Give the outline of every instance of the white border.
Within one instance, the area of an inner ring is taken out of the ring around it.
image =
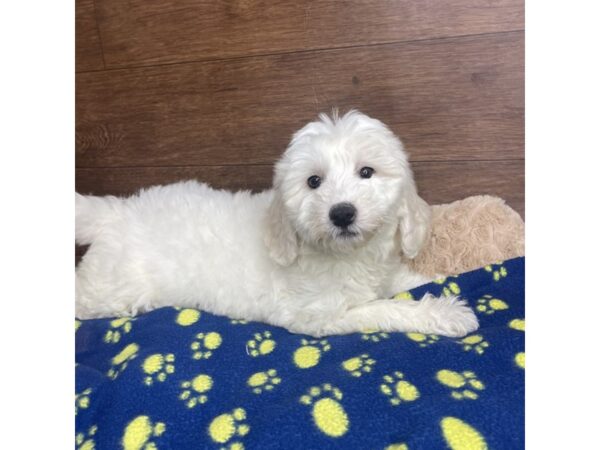
[[[0,449],[74,448],[74,407],[73,356],[74,352],[73,289],[74,93],[74,2],[3,2],[0,8],[0,39],[2,64],[0,135],[1,230],[2,290],[2,325],[0,329],[1,360],[0,379],[2,420]]]
[[[598,193],[600,141],[600,15],[595,2],[552,2],[531,0],[526,3],[526,240],[527,266],[526,303],[527,307],[526,440],[527,448],[591,448],[598,444],[597,429],[598,380],[599,306],[598,292],[599,271],[595,258],[600,230]]]
[[[599,314],[597,249],[600,230],[598,203],[600,108],[600,15],[594,2],[527,1],[526,49],[527,348],[527,448],[591,448],[597,441],[598,368]],[[74,120],[74,6],[73,2],[4,2],[0,14],[2,74],[0,189],[2,196],[1,230],[3,323],[0,329],[2,367],[1,398],[4,425],[0,438],[0,448],[73,448],[73,258]]]

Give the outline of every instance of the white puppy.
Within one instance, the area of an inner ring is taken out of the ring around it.
[[[192,307],[233,318],[261,321],[296,332],[317,336],[374,330],[431,333],[459,337],[477,329],[478,323],[473,311],[456,297],[435,298],[429,295],[419,301],[389,299],[393,294],[427,281],[408,272],[400,257],[414,258],[428,236],[430,208],[418,195],[401,141],[383,124],[354,110],[341,117],[323,115],[297,132],[275,169],[274,189],[255,194],[247,192],[230,193],[191,181],[149,188],[130,198],[76,196],[76,242],[91,245],[78,267],[76,279],[76,312],[79,319],[131,315],[165,306]]]

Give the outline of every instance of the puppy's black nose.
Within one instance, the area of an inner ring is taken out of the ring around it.
[[[345,202],[343,203],[339,203],[335,205],[330,209],[329,216],[331,220],[335,226],[344,228],[347,227],[353,223],[356,217],[356,208],[350,203]]]

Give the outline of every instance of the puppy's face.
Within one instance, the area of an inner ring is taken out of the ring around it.
[[[413,182],[406,156],[399,139],[380,122],[357,112],[351,112],[340,119],[321,116],[321,120],[307,125],[296,134],[276,169],[275,185],[293,229],[301,240],[330,248],[341,249],[357,245],[373,236],[383,224],[398,223],[398,210],[404,184]]]

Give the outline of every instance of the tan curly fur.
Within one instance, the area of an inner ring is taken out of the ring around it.
[[[501,198],[482,195],[469,197],[449,204],[432,206],[432,231],[428,242],[416,258],[408,262],[412,269],[426,276],[453,275],[479,268],[492,263],[524,255],[524,222],[518,213],[512,209]]]

